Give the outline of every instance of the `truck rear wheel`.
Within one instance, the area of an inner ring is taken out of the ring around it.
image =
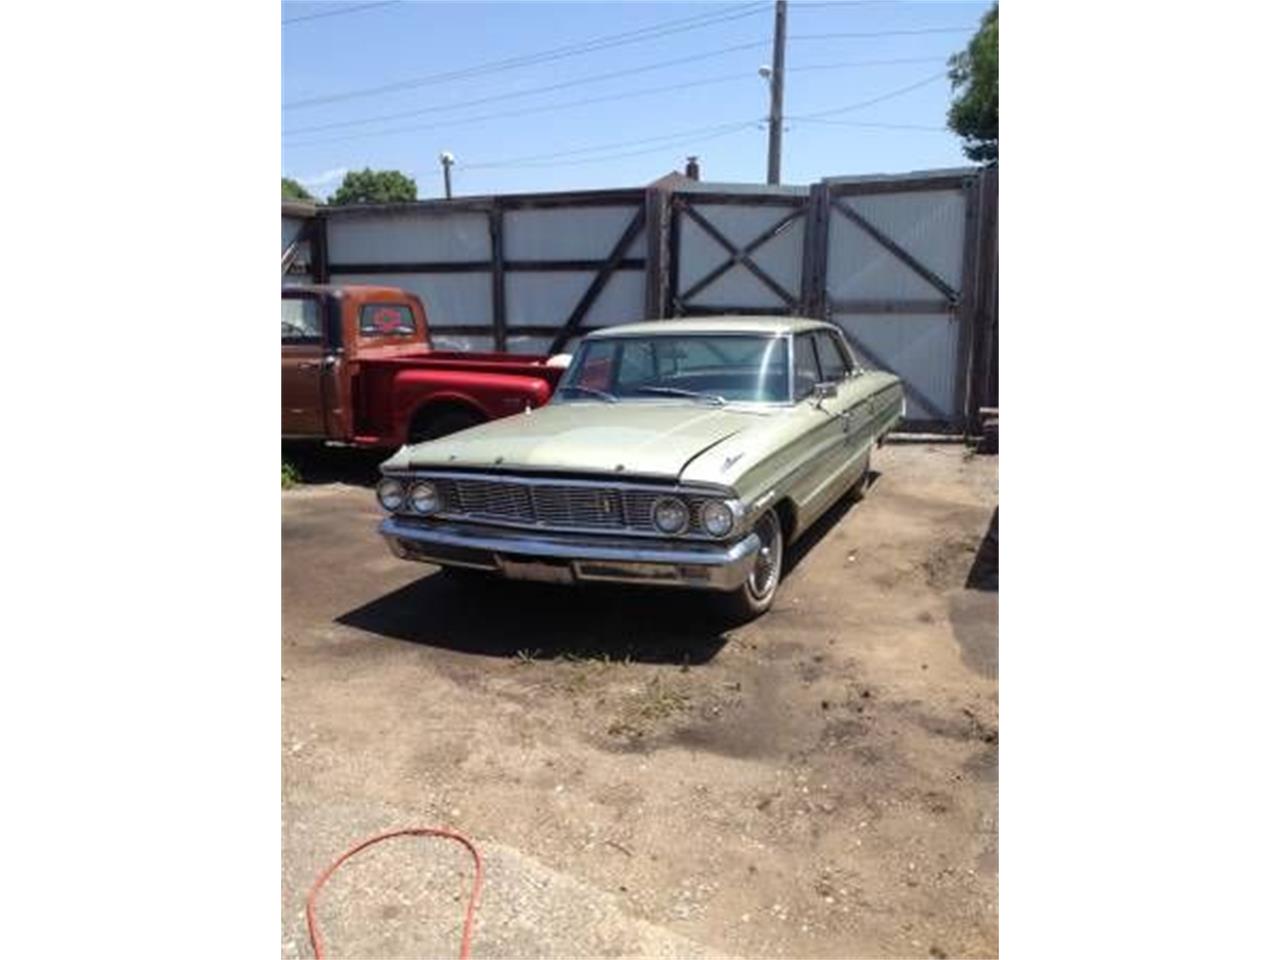
[[[416,443],[432,440],[466,429],[484,422],[484,418],[475,412],[453,408],[437,411],[424,411],[415,418],[409,434],[409,443]]]

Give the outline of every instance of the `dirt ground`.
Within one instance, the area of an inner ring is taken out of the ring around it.
[[[308,482],[282,494],[283,580],[282,722],[282,956],[310,956],[303,905],[311,882],[332,857],[372,832],[414,825],[444,825],[464,831],[482,847],[488,871],[473,946],[473,956],[987,957],[997,955],[997,457],[974,456],[958,445],[890,444],[874,453],[874,480],[863,501],[840,503],[793,552],[774,610],[750,624],[727,628],[698,593],[494,582],[469,585],[391,556],[374,532],[380,516],[370,489],[373,460],[329,452],[301,465]],[[468,855],[447,840],[394,840],[356,857],[330,881],[318,911],[331,956],[454,956],[471,875]]]

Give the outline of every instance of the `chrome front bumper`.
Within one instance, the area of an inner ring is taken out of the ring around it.
[[[403,559],[498,572],[509,578],[556,582],[599,581],[638,583],[730,591],[742,586],[753,567],[761,543],[754,532],[730,544],[677,541],[632,540],[591,535],[540,534],[494,527],[445,522],[411,522],[397,516],[387,517],[378,528],[393,555]]]

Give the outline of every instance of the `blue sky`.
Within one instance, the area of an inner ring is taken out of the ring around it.
[[[443,195],[438,155],[444,149],[455,154],[454,195],[640,186],[679,168],[688,154],[698,154],[707,181],[764,182],[769,89],[756,70],[771,59],[772,3],[588,2],[363,3],[359,0],[282,3],[282,170],[320,197],[332,192],[347,169],[396,168],[416,178],[420,198]],[[943,130],[950,89],[943,73],[947,56],[965,45],[989,3],[935,2],[789,3],[784,114],[790,117],[783,140],[782,182],[803,184],[828,176],[966,165],[958,138]],[[671,25],[666,35],[499,70],[476,68],[659,25]],[[726,19],[690,30],[675,21],[722,16]],[[897,35],[829,37],[897,31]]]

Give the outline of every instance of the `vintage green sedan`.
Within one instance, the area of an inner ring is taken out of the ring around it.
[[[777,591],[785,547],[852,488],[860,494],[867,483],[872,449],[904,416],[904,393],[898,376],[863,368],[838,327],[811,319],[737,316],[647,322],[609,328],[584,337],[548,405],[431,441],[404,447],[383,464],[377,497],[389,515],[379,529],[395,556],[455,568],[490,571],[514,578],[560,582],[611,581],[720,590],[739,615],[753,616],[769,608]]]

